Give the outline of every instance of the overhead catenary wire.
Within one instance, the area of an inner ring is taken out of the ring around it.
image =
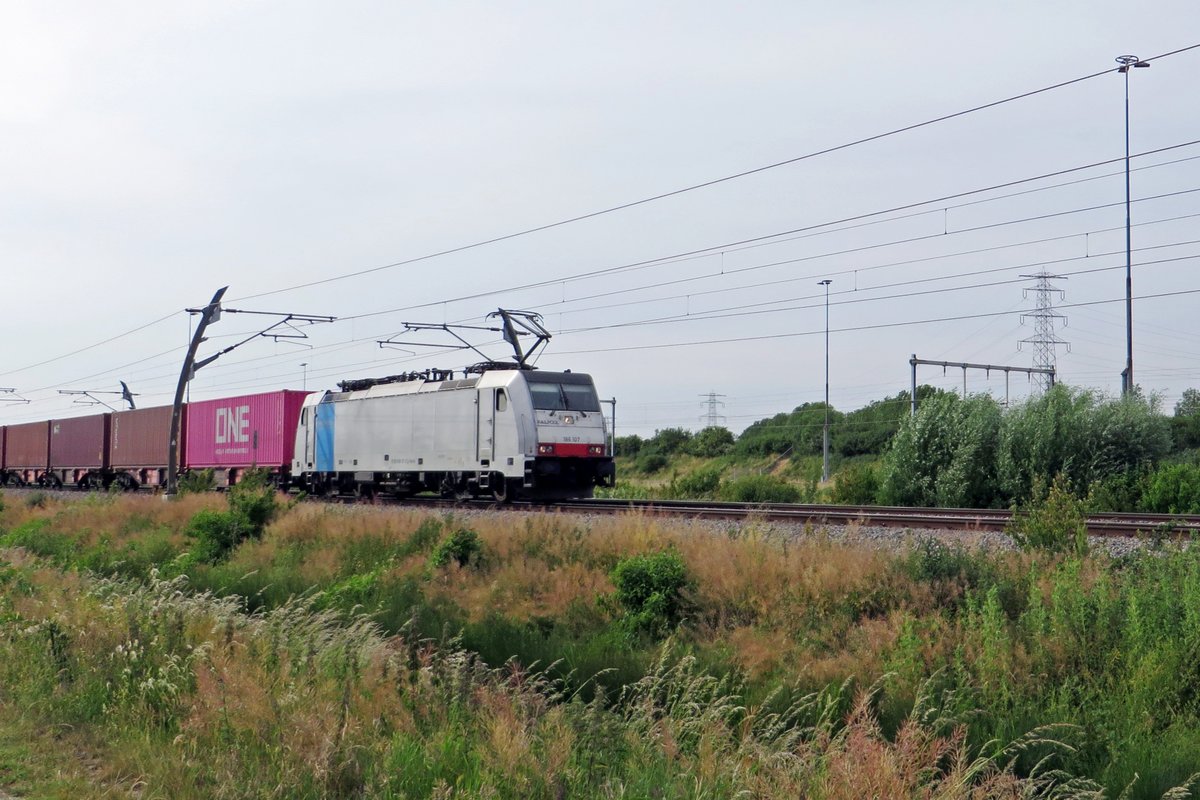
[[[818,330],[678,342],[624,346],[608,346],[600,348],[559,351],[555,355],[573,355],[603,352],[626,352],[759,341],[777,340],[824,334],[823,328]],[[1010,314],[1009,310],[993,312],[982,312],[959,315],[837,328],[831,328],[829,333],[842,333],[893,328],[958,321]],[[1188,289],[1137,296],[1135,300],[1146,300],[1200,294],[1200,289]],[[1065,309],[1125,302],[1125,297],[1077,303],[1056,304],[1055,309]]]
[[[515,285],[377,311],[339,315],[341,322],[424,309],[608,276],[615,274],[665,265],[685,260],[690,260],[793,240],[785,237],[803,238],[854,229],[860,226],[834,227],[960,198],[1124,161],[1119,157],[991,185],[841,218],[674,253]],[[1135,154],[1130,158],[1137,158],[1200,144],[1200,139],[1180,143]],[[942,206],[908,216],[883,219],[868,224],[880,224],[943,211]]]
[[[816,150],[776,162],[745,170],[560,220],[386,264],[236,298],[238,300],[261,298],[363,276],[494,244],[610,214],[725,183],[930,126],[1076,84],[1116,72],[1115,67],[1102,70],[925,120]],[[1200,48],[1198,43],[1143,59],[1144,62],[1151,62]]]

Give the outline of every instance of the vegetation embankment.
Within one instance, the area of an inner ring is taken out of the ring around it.
[[[676,428],[658,431],[653,438],[620,437],[617,442],[619,484],[610,496],[717,499],[756,502],[809,502],[991,508],[1019,506],[1042,499],[1051,481],[1061,475],[1070,491],[1096,511],[1143,511],[1161,513],[1200,513],[1200,392],[1188,389],[1169,417],[1153,401],[1138,396],[1116,399],[1060,386],[1007,410],[987,394],[962,397],[921,386],[919,412],[911,417],[907,392],[847,414],[831,411],[832,481],[821,485],[821,436],[826,408],[813,403],[753,424],[737,438],[724,428],[709,428],[695,434]]]
[[[745,790],[756,796],[1036,796],[1052,788],[1155,798],[1200,770],[1200,698],[1196,694],[1200,622],[1200,553],[1171,549],[1118,561],[1088,553],[1071,531],[1082,505],[1060,486],[1020,521],[1023,553],[968,553],[928,542],[903,555],[832,543],[817,533],[791,540],[754,525],[726,532],[678,530],[639,516],[587,521],[553,515],[457,517],[303,504],[289,508],[252,483],[229,499],[194,495],[169,504],[153,498],[96,497],[66,503],[32,495],[0,512],[1,720],[16,710],[93,742],[109,781],[143,780],[142,797],[341,796],[641,797],[726,797]]]

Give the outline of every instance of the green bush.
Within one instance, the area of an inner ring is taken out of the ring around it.
[[[269,474],[264,470],[252,470],[245,473],[241,478],[230,490],[227,496],[230,511],[239,516],[246,524],[251,536],[260,537],[268,523],[273,520],[279,511],[277,492]]]
[[[833,503],[848,505],[869,505],[877,502],[880,485],[877,470],[868,464],[853,464],[848,466],[835,476],[835,482],[832,493]]]
[[[636,463],[636,468],[644,473],[650,474],[655,473],[665,468],[668,463],[667,457],[661,453],[656,451],[643,451],[638,457]]]
[[[627,457],[636,456],[641,450],[645,442],[639,435],[630,435],[628,436],[622,436],[614,438],[614,455],[620,457]]]
[[[214,564],[224,560],[234,548],[249,536],[249,526],[243,518],[231,511],[220,511],[209,509],[202,509],[191,518],[184,533],[196,542],[191,554],[198,561]]]
[[[187,472],[179,478],[177,491],[178,495],[207,492],[213,490],[216,485],[214,470],[210,469],[204,469]]]
[[[904,419],[883,462],[880,498],[884,503],[895,505],[955,507],[988,507],[997,503],[997,486],[995,452],[1001,424],[1001,410],[995,399],[985,395],[976,395],[963,399],[951,394],[932,396],[920,405],[917,416]]]
[[[1148,477],[1140,505],[1142,510],[1159,513],[1178,514],[1200,514],[1200,465],[1190,464],[1175,464],[1160,468]]]
[[[705,428],[695,435],[688,443],[686,448],[687,452],[698,457],[707,458],[712,458],[727,454],[732,450],[735,441],[734,436],[728,429],[718,426],[711,426]]]
[[[1042,550],[1052,552],[1070,552],[1082,555],[1088,550],[1085,508],[1085,504],[1071,493],[1067,479],[1064,475],[1058,475],[1043,498],[1036,499],[1029,507],[1014,514],[1008,531],[1014,542],[1023,550]],[[1039,487],[1035,486],[1035,492],[1040,492]]]
[[[1093,482],[1088,493],[1088,509],[1094,512],[1126,512],[1139,509],[1149,476],[1145,469],[1132,469],[1107,476]]]
[[[632,556],[617,563],[610,575],[616,589],[616,598],[626,612],[625,621],[631,631],[659,636],[679,622],[683,609],[683,592],[689,582],[686,564],[677,552],[665,551],[651,554]]]
[[[797,487],[779,478],[769,475],[749,475],[728,482],[722,485],[721,492],[722,499],[734,502],[753,503],[798,503],[802,494]]]
[[[671,483],[670,494],[675,497],[692,499],[713,497],[719,489],[721,469],[714,467],[707,467],[688,474]]]
[[[436,567],[444,567],[453,560],[461,567],[465,567],[472,563],[476,563],[482,551],[482,544],[476,532],[466,528],[461,528],[456,530],[440,542],[431,556],[431,564]]]

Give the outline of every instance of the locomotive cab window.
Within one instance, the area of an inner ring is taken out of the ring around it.
[[[599,399],[589,377],[580,375],[547,373],[529,377],[529,383],[534,409],[555,411],[566,410],[589,412],[600,412]]]
[[[506,392],[503,388],[496,391],[495,402],[495,407],[497,411],[502,412],[506,410],[508,405]]]

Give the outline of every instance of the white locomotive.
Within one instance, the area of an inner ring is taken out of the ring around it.
[[[316,392],[304,400],[296,435],[291,479],[310,493],[394,494],[401,497],[429,490],[460,498],[489,496],[502,502],[517,497],[551,500],[592,496],[594,486],[612,486],[616,471],[608,448],[606,425],[592,378],[586,374],[494,367],[455,379],[453,372],[438,371],[342,383],[343,392]]]

